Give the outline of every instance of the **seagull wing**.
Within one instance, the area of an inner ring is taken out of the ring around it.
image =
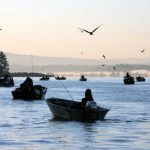
[[[92,33],[84,29],[78,28],[79,29],[82,31],[89,33]]]
[[[144,49],[140,52],[144,52],[146,50]]]
[[[103,58],[106,58],[105,55],[102,55]]]
[[[102,26],[101,24],[100,26],[99,26],[92,31],[93,34],[98,28]]]

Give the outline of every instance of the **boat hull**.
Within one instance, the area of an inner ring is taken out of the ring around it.
[[[41,78],[40,80],[44,81],[48,81],[50,79],[48,78]]]
[[[52,113],[54,119],[59,119],[76,120],[89,121],[98,120],[102,120],[104,119],[106,115],[109,110],[109,109],[104,108],[100,107],[96,110],[91,110],[80,107],[80,102],[77,102],[69,100],[54,98],[50,98],[46,100],[47,103],[49,108]]]
[[[14,82],[13,77],[9,77],[11,76],[7,77],[7,79],[3,78],[5,77],[0,77],[0,87],[13,87],[14,86]]]
[[[49,77],[45,77],[45,76],[39,79],[45,81],[49,80]]]
[[[0,87],[14,87],[14,83],[10,84],[0,84]]]
[[[138,77],[136,77],[136,81],[139,82],[145,82],[145,78],[140,76]]]
[[[13,92],[12,90],[12,95],[14,99],[14,100],[21,99],[30,101],[33,100],[39,100],[44,99],[45,95],[47,91],[47,88],[40,85],[34,85],[34,87],[33,94],[31,95],[26,94],[22,92],[20,88],[16,88]]]
[[[81,77],[80,81],[87,81],[87,78],[83,78],[83,80]]]
[[[134,84],[135,82],[134,77],[132,77],[129,79],[128,80],[125,76],[124,79],[124,84]]]
[[[66,80],[66,77],[55,77],[56,80]]]
[[[83,74],[79,80],[82,81],[87,81],[87,77],[86,79],[84,76]]]

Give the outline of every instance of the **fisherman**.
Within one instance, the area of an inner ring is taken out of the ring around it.
[[[84,75],[82,75],[81,78],[84,78]]]
[[[89,111],[93,110],[91,111],[95,110],[94,111],[98,109],[98,105],[97,104],[94,100],[93,98],[91,89],[86,89],[85,93],[85,97],[83,99],[82,97],[81,107],[87,110],[91,110]]]
[[[83,98],[82,99],[81,105],[85,107],[87,102],[90,101],[94,101],[92,94],[92,93],[91,89],[86,89],[85,93],[85,97]]]
[[[130,79],[131,77],[127,71],[126,75],[127,79]]]
[[[33,93],[33,80],[29,77],[27,77],[25,81],[20,85],[21,90],[23,93],[23,95],[27,96],[27,97],[32,95]]]

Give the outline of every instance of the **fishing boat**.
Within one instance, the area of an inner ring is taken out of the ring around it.
[[[0,79],[0,87],[13,87],[14,85],[14,81],[12,76],[8,75],[3,75],[5,76],[1,76]]]
[[[93,108],[90,108],[81,106],[81,103],[76,101],[64,99],[56,98],[49,98],[45,100],[49,108],[52,113],[54,119],[59,119],[74,120],[85,121],[102,120],[104,119],[106,115],[109,110],[110,109],[103,108],[98,106]]]
[[[84,76],[83,74],[80,79],[80,81],[87,81],[87,77],[86,79]]]
[[[66,77],[63,76],[61,77],[58,76],[54,78],[57,80],[66,80]]]
[[[46,75],[41,78],[39,79],[42,80],[49,80],[49,76]]]
[[[124,81],[123,79],[125,85],[126,84],[134,84],[135,83],[134,78],[135,77],[126,78],[128,77],[124,76]]]
[[[138,76],[137,78],[136,76],[136,81],[139,82],[145,82],[145,78],[140,76]]]
[[[47,88],[43,86],[39,85],[34,85],[33,88],[33,93],[29,94],[31,93],[26,94],[28,93],[24,93],[24,91],[20,88],[16,88],[13,92],[12,90],[12,95],[15,101],[17,99],[29,100],[27,101],[35,100],[39,100],[44,99],[45,95],[47,91]]]

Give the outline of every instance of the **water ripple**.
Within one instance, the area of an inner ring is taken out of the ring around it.
[[[124,85],[121,78],[91,78],[85,83],[80,83],[76,77],[71,77],[63,83],[75,100],[80,101],[84,94],[85,88],[91,88],[93,92],[93,96],[96,102],[100,105],[111,109],[103,121],[85,122],[58,120],[52,119],[52,115],[45,101],[33,101],[29,102],[20,100],[16,101],[12,99],[11,91],[18,86],[11,88],[1,88],[0,93],[0,149],[7,150],[21,150],[19,149],[28,150],[40,150],[42,149],[47,150],[51,149],[56,150],[70,149],[74,150],[79,149],[83,150],[84,149],[89,150],[93,149],[114,150],[124,150],[128,149],[137,150],[148,150],[150,146],[150,108],[150,99],[149,95],[150,87],[150,79],[147,79],[147,82],[128,86]],[[48,89],[46,96],[46,98],[51,97],[56,97],[56,95],[61,98],[70,98],[67,91],[62,87],[61,83],[53,79],[47,82],[43,82],[39,81],[39,78],[34,78],[34,83],[45,85]],[[23,80],[15,78],[16,85],[19,85]]]

